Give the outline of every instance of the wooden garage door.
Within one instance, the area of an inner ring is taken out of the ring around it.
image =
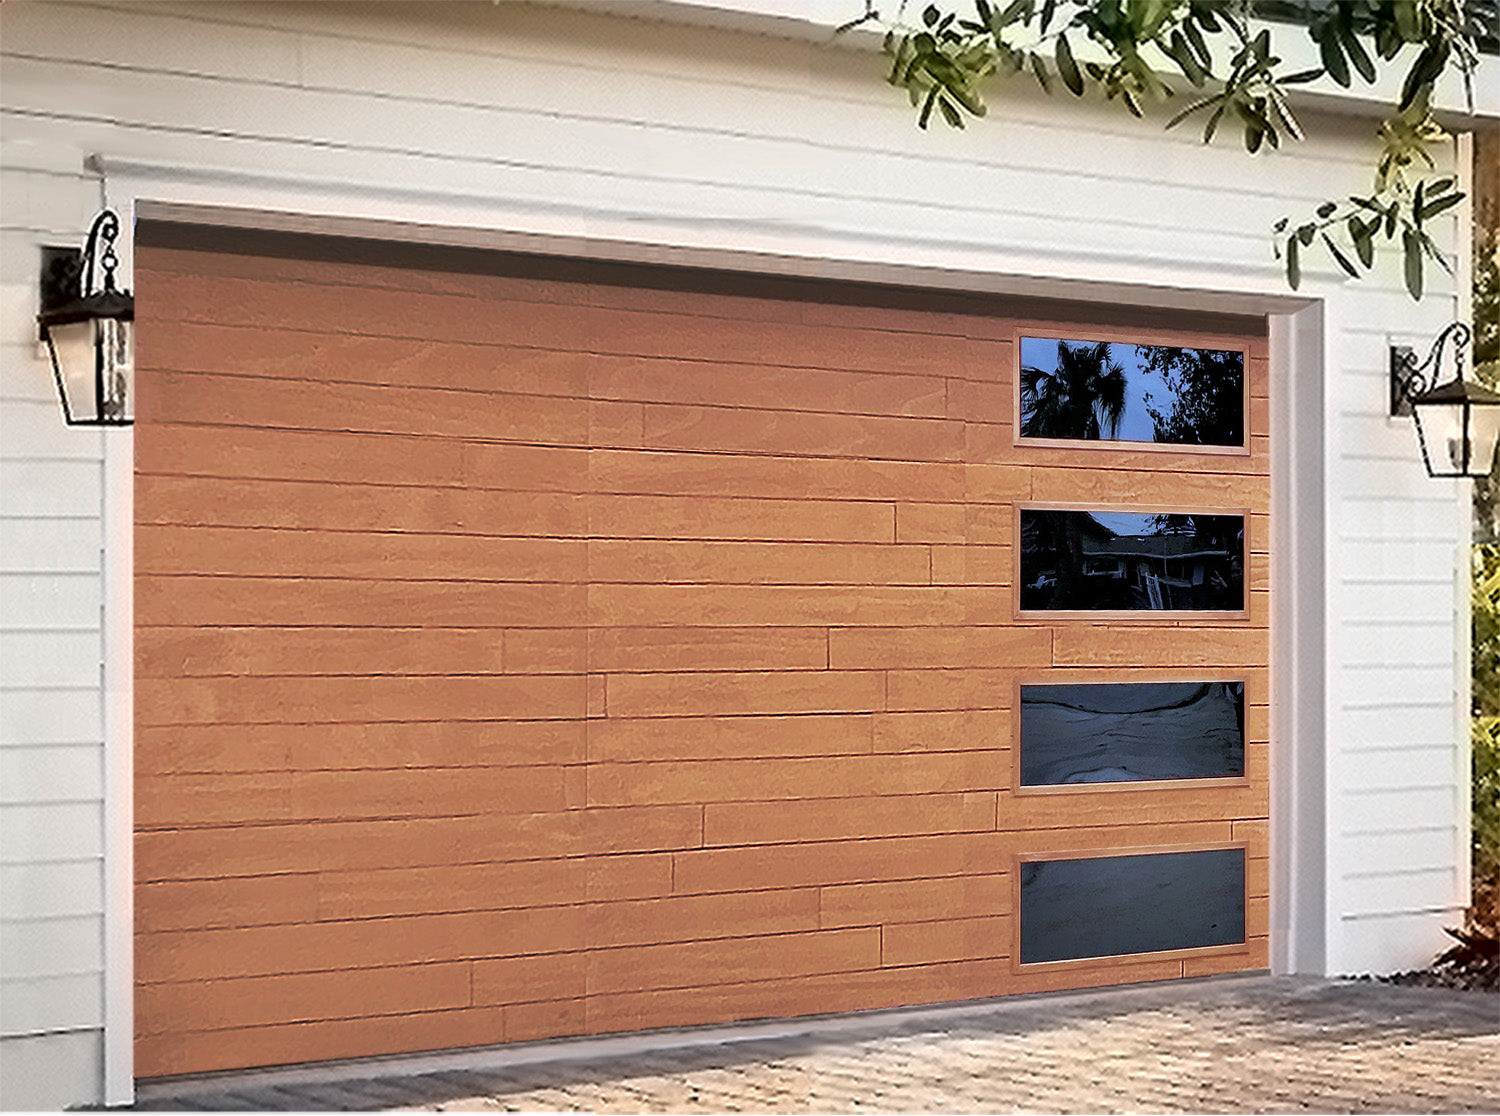
[[[141,1076],[958,999],[1266,966],[1268,457],[1264,325],[1248,318],[1164,319],[1128,312],[274,237],[245,240],[142,224],[137,251],[140,379],[136,433],[137,1071]],[[1248,453],[1028,445],[1015,435],[1017,337],[1025,333],[1237,348],[1249,353]],[[1224,510],[1246,515],[1248,607],[1239,614],[1027,612],[1017,603],[1020,514],[1055,507]],[[1021,686],[1133,679],[1240,680],[1247,745],[1241,777],[1050,793],[1019,784],[1016,747]],[[1019,956],[1020,875],[1037,859],[1186,849],[1244,851],[1246,905],[1239,944],[1029,964]]]

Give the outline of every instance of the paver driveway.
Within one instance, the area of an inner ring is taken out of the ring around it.
[[[140,1107],[150,1109],[266,1110],[275,1109],[581,1110],[599,1112],[1500,1112],[1500,996],[1373,984],[1242,977],[996,1001],[958,1007],[813,1021],[808,1033],[649,1051],[586,1061],[570,1059],[566,1042],[531,1051],[494,1050],[467,1055],[463,1069],[401,1076],[395,1064],[226,1076],[145,1086]]]

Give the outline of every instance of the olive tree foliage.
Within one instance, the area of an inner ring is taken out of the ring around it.
[[[1423,294],[1426,262],[1449,268],[1426,224],[1463,198],[1453,177],[1437,174],[1431,148],[1448,138],[1431,111],[1434,86],[1447,71],[1457,70],[1469,91],[1481,39],[1495,37],[1495,0],[1334,0],[1274,5],[1297,18],[1274,33],[1308,35],[1317,48],[1321,65],[1288,74],[1269,26],[1255,27],[1253,0],[960,0],[973,9],[953,7],[959,0],[938,0],[922,9],[919,23],[907,20],[904,0],[896,16],[888,20],[867,0],[865,13],[844,27],[883,26],[890,83],[906,90],[924,129],[936,115],[955,129],[988,111],[981,88],[993,77],[1024,74],[1052,94],[1059,86],[1075,97],[1101,96],[1141,118],[1149,105],[1187,96],[1166,127],[1201,120],[1204,143],[1233,125],[1251,154],[1303,137],[1286,90],[1325,76],[1344,87],[1376,81],[1383,67],[1405,66],[1398,102],[1379,128],[1381,146],[1370,193],[1327,200],[1302,219],[1282,218],[1274,227],[1276,253],[1293,289],[1301,283],[1304,250],[1317,247],[1354,279],[1373,267],[1378,244],[1400,244],[1407,290],[1417,300]],[[1085,41],[1089,48],[1080,59],[1074,46]]]
[[[1473,547],[1472,618],[1472,681],[1471,700],[1473,865],[1477,892],[1481,881],[1488,879],[1492,897],[1489,918],[1492,928],[1496,918],[1493,895],[1500,886],[1500,545],[1490,544]]]
[[[1500,392],[1500,236],[1495,229],[1480,227],[1476,229],[1472,296],[1473,342],[1471,353],[1474,377],[1481,385]],[[1500,551],[1500,459],[1488,476],[1476,480],[1474,490],[1474,539]]]

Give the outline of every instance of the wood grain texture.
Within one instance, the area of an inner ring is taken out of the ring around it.
[[[625,285],[498,260],[491,274],[240,252],[222,255],[145,243],[135,260],[141,311],[136,515],[138,1071],[142,1076],[747,1018],[880,1007],[1264,966],[1267,875],[1268,456],[1264,336],[1227,338],[1250,349],[1251,451],[1241,456],[1017,446],[1012,429],[1014,315],[998,300],[961,312],[861,305],[859,292],[829,287],[830,299],[741,290],[732,283]],[[1246,781],[1236,786],[1174,786],[1044,797],[1012,793],[1016,679],[1091,678],[1128,668],[1240,673],[1253,679]],[[1232,841],[1249,844],[1249,953],[1014,973],[1011,863],[1022,854]],[[1014,617],[1014,505],[1038,500],[1251,509],[1250,608],[1244,618]],[[1150,336],[1191,344],[1199,335],[1157,324]]]

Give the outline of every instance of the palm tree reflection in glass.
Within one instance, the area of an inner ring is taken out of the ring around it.
[[[1096,440],[1116,438],[1125,413],[1127,378],[1121,366],[1111,359],[1110,344],[1104,341],[1089,345],[1058,340],[1056,366],[1051,370],[1032,365],[1021,367],[1021,436]]]
[[[1126,344],[1112,348],[1111,343],[1024,337],[1020,339],[1020,437],[1025,438],[1094,441],[1154,442],[1162,445],[1244,447],[1245,368],[1243,351]]]

